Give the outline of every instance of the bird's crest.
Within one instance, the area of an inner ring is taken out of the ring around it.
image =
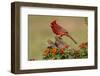
[[[51,26],[52,25],[56,24],[56,20],[55,20],[51,22]]]

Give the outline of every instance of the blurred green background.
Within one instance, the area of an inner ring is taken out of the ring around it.
[[[42,58],[42,54],[43,52],[47,46],[47,40],[50,40],[55,41],[54,39],[55,36],[50,27],[50,24],[53,20],[57,20],[57,23],[67,30],[72,37],[76,40],[78,44],[76,45],[74,44],[72,40],[71,40],[67,37],[63,37],[64,41],[69,45],[74,48],[76,48],[79,44],[83,42],[87,42],[88,36],[87,37],[88,28],[87,17],[79,17],[63,16],[52,16],[36,15],[28,15],[28,57],[29,61],[31,59],[41,60]]]

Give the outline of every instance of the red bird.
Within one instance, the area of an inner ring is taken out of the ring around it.
[[[52,21],[50,26],[54,34],[55,34],[59,37],[66,36],[70,38],[76,45],[77,43],[69,34],[65,29],[56,23],[56,20],[53,21],[53,23]]]

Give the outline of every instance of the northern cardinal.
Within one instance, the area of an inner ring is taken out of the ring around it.
[[[50,26],[54,34],[55,34],[59,37],[66,36],[70,38],[76,45],[77,43],[69,34],[67,30],[66,30],[55,22],[57,21],[55,20],[52,22],[51,22]]]

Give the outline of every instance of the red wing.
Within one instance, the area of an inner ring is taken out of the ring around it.
[[[68,31],[62,27],[61,26],[57,24],[58,27],[56,28],[61,30],[59,31],[66,32]]]

